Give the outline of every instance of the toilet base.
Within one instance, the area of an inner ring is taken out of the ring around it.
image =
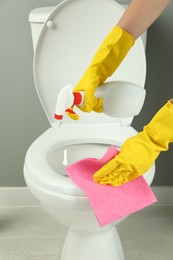
[[[113,260],[125,260],[124,252],[119,235],[115,226],[123,220],[123,219],[115,222],[111,225],[109,225],[102,227],[99,226],[94,214],[83,214],[80,216],[78,211],[77,215],[70,213],[70,215],[62,211],[48,205],[42,202],[39,202],[42,206],[48,213],[50,215],[60,223],[64,224],[68,228],[68,232],[66,236],[60,260]],[[78,215],[78,220],[76,219]]]
[[[103,260],[107,259],[112,260],[125,260],[124,254],[122,246],[116,227],[112,226],[109,226],[111,227],[105,230],[100,229],[100,231],[89,231],[70,228],[67,234],[64,245],[62,253],[61,260],[69,260],[73,259],[78,260],[97,260],[95,259]]]

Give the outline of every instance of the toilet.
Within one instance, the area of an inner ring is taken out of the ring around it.
[[[60,260],[125,260],[124,252],[120,238],[116,228],[117,224],[126,219],[121,219],[107,226],[100,227],[88,200],[83,191],[78,188],[66,174],[65,168],[76,161],[89,157],[101,158],[112,144],[119,149],[126,139],[138,133],[131,125],[134,115],[123,118],[116,118],[100,113],[84,113],[75,108],[80,117],[80,121],[73,121],[65,115],[60,128],[54,118],[54,112],[58,93],[65,84],[70,83],[75,86],[84,72],[94,54],[105,37],[117,23],[124,11],[124,7],[112,0],[66,0],[54,7],[43,7],[33,10],[29,16],[31,28],[34,52],[34,77],[37,93],[51,127],[33,142],[26,153],[24,165],[24,176],[27,186],[46,211],[60,223],[68,228]],[[113,81],[122,80],[134,83],[144,88],[146,75],[146,65],[145,50],[146,34],[143,34],[143,41],[140,37],[118,69],[107,81]],[[143,175],[147,182],[151,186],[155,172],[155,164]]]

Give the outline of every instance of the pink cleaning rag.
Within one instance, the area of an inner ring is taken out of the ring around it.
[[[100,226],[103,226],[111,223],[119,219],[129,215],[157,201],[156,198],[143,176],[138,177],[134,180],[117,187],[114,187],[110,185],[101,185],[94,182],[93,178],[93,174],[98,170],[106,163],[118,154],[120,152],[112,145],[101,159],[91,158],[87,158],[79,161],[73,164],[66,168],[66,170],[69,176],[77,186],[83,190],[88,198],[93,209]]]

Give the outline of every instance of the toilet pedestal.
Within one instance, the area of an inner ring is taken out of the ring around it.
[[[93,212],[80,214],[79,212],[74,213],[72,212],[63,212],[62,210],[51,207],[41,201],[40,203],[46,212],[51,216],[58,222],[68,227],[68,232],[65,239],[60,260],[125,260],[124,252],[118,232],[116,227],[119,223],[125,219],[125,218],[120,219],[109,225],[104,226],[100,227]]]
[[[123,250],[119,236],[115,226],[110,226],[106,229],[102,228],[101,227],[99,231],[98,228],[96,231],[90,230],[82,230],[70,228],[66,237],[63,250],[62,253],[61,260],[68,260],[72,259],[79,260],[97,260],[95,259],[103,260],[107,259],[112,260],[125,260]]]

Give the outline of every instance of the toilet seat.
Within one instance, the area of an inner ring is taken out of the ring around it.
[[[30,147],[26,155],[24,173],[26,182],[31,182],[39,188],[44,190],[48,192],[54,192],[60,194],[75,196],[86,197],[82,190],[77,187],[68,177],[62,176],[58,169],[56,170],[51,167],[51,163],[52,157],[56,162],[58,157],[54,158],[55,153],[58,149],[65,148],[69,146],[81,144],[94,144],[100,146],[98,149],[103,145],[105,145],[104,152],[102,148],[99,156],[102,157],[110,145],[114,145],[119,148],[125,140],[131,136],[136,135],[136,130],[131,127],[123,127],[115,125],[105,125],[100,128],[100,124],[90,125],[86,125],[82,124],[77,126],[66,124],[59,128],[50,128],[37,139]],[[98,158],[93,151],[94,156],[92,156],[92,150],[88,157],[93,157]],[[105,130],[107,134],[107,137],[105,137]],[[81,158],[76,157],[76,161]],[[84,155],[84,159],[88,156]],[[147,179],[147,172],[145,175]],[[80,132],[80,138],[78,137]]]
[[[34,142],[30,147],[27,152],[25,162],[25,179],[28,179],[37,185],[44,189],[60,193],[65,194],[76,196],[85,196],[83,192],[74,185],[70,179],[64,176],[60,173],[51,168],[49,160],[54,157],[54,151],[63,147],[67,147],[67,146],[85,143],[86,144],[90,144],[94,143],[99,145],[101,144],[114,145],[120,147],[124,140],[131,136],[137,132],[131,127],[122,127],[116,124],[114,126],[107,124],[108,125],[93,124],[91,125],[87,124],[73,125],[65,124],[58,128],[50,128],[37,139]],[[107,139],[105,136],[105,131],[107,134]],[[88,157],[92,157],[89,153]],[[100,155],[103,156],[104,152]],[[80,158],[75,159],[79,160]]]
[[[54,8],[44,25],[40,34],[36,48],[34,58],[34,75],[35,83],[38,95],[51,125],[54,126],[55,123],[54,114],[57,96],[61,88],[68,83],[74,86],[77,84],[90,62],[101,43],[114,26],[115,26],[124,12],[124,8],[112,0],[67,0],[62,2]],[[146,73],[146,68],[145,51],[143,45],[142,40],[139,38],[117,70],[107,81],[119,80],[128,81],[138,85],[144,88]],[[101,113],[98,117],[98,113],[91,112],[89,115],[78,110],[77,112],[80,117],[80,121],[76,122],[65,116],[62,123],[78,124],[87,122],[90,123],[108,123],[115,122],[116,118],[110,117]],[[129,120],[132,122],[133,117]]]

